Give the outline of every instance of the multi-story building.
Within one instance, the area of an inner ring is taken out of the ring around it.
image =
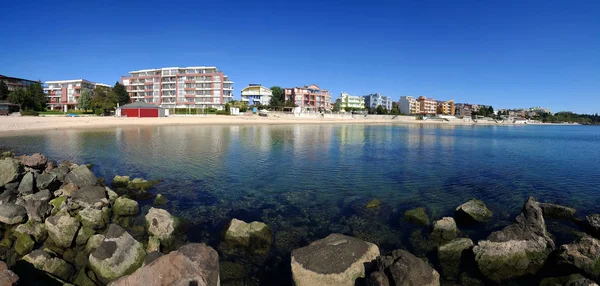
[[[399,109],[401,113],[406,114],[416,114],[420,113],[420,105],[416,98],[412,96],[401,96],[398,105],[399,103]]]
[[[242,89],[241,94],[241,99],[243,102],[247,102],[249,106],[258,105],[269,105],[270,100],[272,96],[272,91],[269,89],[258,84],[250,84],[246,88]]]
[[[365,104],[365,107],[367,107],[371,109],[375,109],[379,106],[381,106],[386,109],[386,110],[391,111],[392,107],[392,100],[390,97],[381,95],[380,93],[374,93],[367,95],[363,96]]]
[[[287,102],[292,102],[304,110],[314,111],[323,110],[329,110],[332,108],[331,101],[331,95],[327,90],[323,90],[315,84],[309,86],[290,88],[284,88],[284,100]]]
[[[454,100],[451,100],[447,101],[438,101],[437,112],[438,114],[447,115],[455,115],[455,107]]]
[[[349,108],[356,109],[363,109],[365,108],[365,104],[364,100],[365,99],[360,96],[356,96],[350,95],[344,92],[343,91],[338,99],[340,104],[339,108],[345,110]]]
[[[460,117],[470,118],[471,117],[474,110],[473,111],[473,107],[471,104],[459,103],[455,105],[455,114]]]
[[[417,100],[419,104],[419,113],[422,114],[437,114],[437,101],[431,98],[428,98],[424,96],[420,96]]]
[[[29,80],[20,78],[6,76],[4,75],[0,75],[0,81],[2,81],[7,85],[9,92],[13,91],[20,88],[26,88],[30,85],[34,83],[39,83],[40,81]]]
[[[111,87],[109,85],[101,83],[96,83],[83,79],[77,79],[75,80],[70,80],[48,81],[44,83],[48,86],[43,89],[48,97],[48,107],[53,110],[58,109],[58,110],[71,109],[76,109],[78,104],[78,99],[82,92],[87,91],[93,96],[93,89],[99,86]]]
[[[202,66],[198,67],[176,67],[131,71],[129,76],[126,76],[121,79],[122,84],[126,86],[127,90],[132,101],[141,101],[161,106],[167,108],[174,108],[201,107],[223,109],[225,104],[229,102],[233,99],[233,84],[224,73],[220,71],[215,67],[209,67]]]

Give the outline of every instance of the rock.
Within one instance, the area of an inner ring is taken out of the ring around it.
[[[390,284],[389,280],[384,272],[376,271],[370,274],[368,281],[367,286],[390,286]]]
[[[22,195],[26,195],[31,194],[34,192],[34,177],[33,173],[29,172],[27,172],[22,178],[18,188],[18,192]]]
[[[139,178],[135,178],[129,182],[128,187],[129,189],[142,190],[147,190],[153,186],[154,185],[153,183],[143,179]]]
[[[365,277],[365,270],[364,263],[372,262],[379,254],[379,250],[377,246],[359,239],[339,234],[331,234],[325,238],[314,242],[305,247],[293,250],[291,254],[291,260],[292,278],[296,286],[313,285],[355,285],[355,281],[359,278]]]
[[[569,286],[599,286],[595,282],[586,278],[580,274],[572,274],[572,275],[560,277],[551,277],[545,278],[540,282],[539,286],[564,286],[562,285]]]
[[[22,197],[22,200],[18,200],[17,203],[25,208],[29,219],[38,222],[44,222],[45,218],[49,216],[52,210],[52,206],[48,202],[51,197],[50,191],[46,189],[38,192],[34,194]]]
[[[154,208],[151,208],[148,213],[145,217],[146,224],[148,228],[148,233],[153,236],[159,239],[162,244],[170,245],[174,237],[173,236],[178,227],[176,219],[170,214],[166,210]]]
[[[460,277],[460,283],[464,286],[485,286],[483,282],[480,280],[472,276],[465,272],[463,272]]]
[[[105,220],[102,210],[96,209],[91,207],[87,207],[80,211],[77,215],[77,219],[81,222],[83,226],[93,229],[101,229],[105,228],[109,221]]]
[[[21,156],[18,158],[24,166],[35,169],[40,169],[40,170],[45,168],[48,161],[48,160],[43,154],[39,153],[35,153],[29,156],[25,155]]]
[[[92,282],[94,281],[88,277],[86,273],[85,269],[81,269],[76,275],[73,281],[74,284],[80,286],[96,286],[96,283]]]
[[[114,203],[119,196],[118,195],[118,194],[109,188],[107,187],[105,187],[106,192],[108,196],[109,201],[111,205],[114,204]]]
[[[35,241],[40,243],[44,241],[47,237],[48,236],[45,224],[39,222],[35,222],[31,220],[29,220],[24,224],[18,225],[15,229],[15,233],[20,234],[24,234],[29,235],[33,237]]]
[[[17,195],[16,190],[13,190],[7,189],[1,194],[0,195],[0,205],[6,203],[15,203],[16,201]]]
[[[62,182],[64,181],[66,176],[70,171],[70,169],[66,166],[62,165],[49,171],[46,171],[57,176],[57,179]]]
[[[19,224],[23,222],[27,219],[27,212],[25,208],[21,206],[17,205],[13,203],[3,203],[0,207],[0,222],[10,225]]]
[[[89,255],[89,260],[90,266],[96,275],[104,284],[115,280],[121,277],[132,273],[142,265],[146,254],[142,245],[121,227],[115,224],[110,224],[103,241],[97,249]]]
[[[249,285],[244,281],[248,276],[248,270],[244,266],[240,264],[227,261],[222,261],[219,266],[220,272],[220,280],[223,285]]]
[[[106,195],[105,188],[100,186],[85,186],[71,193],[71,197],[73,201],[83,207],[95,207],[99,205],[105,205],[109,202],[106,199]]]
[[[75,185],[80,188],[88,186],[94,186],[97,184],[98,180],[94,174],[85,166],[78,166],[70,171],[65,177],[65,183],[71,183]]]
[[[115,177],[113,179],[112,186],[116,188],[124,188],[128,186],[130,182],[130,177],[128,176],[123,176],[115,175]]]
[[[538,203],[540,207],[542,210],[543,216],[546,218],[565,219],[570,220],[575,218],[575,214],[576,210],[575,209],[559,205],[548,203]]]
[[[69,183],[68,183],[64,185],[58,190],[62,193],[61,194],[67,197],[71,197],[72,193],[79,189],[78,188],[75,184]]]
[[[101,234],[94,234],[96,235],[92,235],[88,240],[84,249],[87,254],[91,253],[94,251],[101,245],[105,238],[105,236]]]
[[[437,271],[435,270],[421,259],[404,250],[394,250],[391,256],[381,256],[377,258],[377,268],[380,273],[376,276],[371,274],[370,279],[384,280],[384,277],[387,277],[389,285],[411,285],[434,286],[440,286],[440,277]],[[388,285],[384,282],[376,285]],[[369,281],[373,285],[374,281]]]
[[[19,161],[11,158],[6,158],[0,161],[0,187],[17,180],[18,176],[22,172],[23,168]]]
[[[68,280],[74,273],[74,268],[70,264],[65,261],[61,259],[56,257],[52,257],[47,253],[40,249],[33,251],[27,255],[23,257],[24,260],[32,264],[35,268],[49,273],[59,278],[64,280]]]
[[[157,259],[165,255],[157,251],[149,253],[148,254],[145,259],[143,265],[147,265],[151,263]]]
[[[415,209],[406,211],[404,214],[404,218],[409,222],[412,223],[419,225],[428,225],[430,221],[428,216],[424,208],[420,207]]]
[[[472,199],[456,208],[454,217],[459,224],[468,224],[481,223],[485,222],[491,218],[493,214],[486,206],[482,201],[476,199]]]
[[[37,184],[37,188],[41,190],[46,189],[47,189],[52,192],[53,192],[59,189],[61,185],[61,182],[57,179],[57,175],[55,174],[47,173],[45,172],[37,176],[36,180]]]
[[[600,238],[600,214],[593,214],[585,217],[584,226],[589,233],[594,236],[598,238]]]
[[[80,246],[81,245],[85,245],[91,236],[95,234],[95,233],[94,229],[87,227],[83,226],[85,227],[81,227],[78,232],[76,238],[76,245]]]
[[[81,224],[78,220],[69,216],[49,216],[45,221],[45,225],[49,236],[56,245],[63,248],[69,248],[72,244],[79,229]]]
[[[252,254],[264,255],[268,253],[272,242],[272,234],[270,228],[265,224],[261,222],[257,222],[247,223],[243,221],[235,219],[232,219],[224,235],[222,245],[222,249],[229,249],[242,248],[248,251]]]
[[[156,252],[160,252],[160,240],[157,238],[153,236],[150,236],[148,240],[148,244],[146,250],[147,253]]]
[[[35,244],[35,243],[28,234],[22,234],[18,236],[14,246],[15,250],[19,255],[23,255],[27,254],[32,251]]]
[[[60,196],[53,199],[48,203],[53,207],[51,214],[54,215],[65,205],[66,205],[67,197],[65,196]]]
[[[137,202],[133,200],[126,198],[122,197],[118,197],[115,201],[113,207],[113,211],[114,215],[121,216],[134,216],[138,214],[139,212],[139,207]]]
[[[438,248],[438,257],[442,270],[442,276],[449,280],[454,280],[458,278],[460,273],[460,266],[463,255],[464,252],[469,250],[474,245],[472,240],[468,238],[459,238],[455,239],[448,243],[443,245]]]
[[[54,160],[48,160],[48,161],[45,166],[44,171],[49,172],[53,170],[53,169],[57,167],[57,162]]]
[[[19,278],[15,273],[8,269],[8,266],[2,261],[0,261],[0,285],[10,286],[13,285],[17,285]]]
[[[366,208],[369,209],[375,209],[379,208],[381,204],[379,200],[378,199],[375,199],[371,200],[371,201],[367,203]]]
[[[179,250],[160,257],[151,263],[139,269],[132,274],[122,278],[110,284],[112,286],[147,285],[145,286],[162,285],[199,285],[214,286],[219,285],[219,261],[217,252],[204,244],[193,243],[182,246]]]
[[[456,224],[452,217],[445,217],[440,220],[433,222],[433,229],[431,235],[432,240],[438,243],[442,243],[450,241],[457,237],[457,232],[458,232]]]
[[[164,205],[168,203],[168,199],[164,196],[161,194],[157,194],[157,195],[153,203],[153,205],[157,206],[158,205]]]
[[[586,235],[578,241],[570,244],[562,245],[558,252],[558,265],[568,265],[576,268],[587,276],[597,281],[600,281],[600,241],[597,239]]]
[[[515,278],[535,274],[542,268],[548,255],[554,248],[554,243],[547,233],[542,211],[538,204],[533,197],[530,197],[523,207],[521,214],[518,215],[513,224],[500,231],[495,232],[490,235],[487,240],[481,241],[473,249],[477,265],[482,274],[488,278],[498,283]]]
[[[5,190],[11,191],[12,192],[16,194],[18,191],[18,187],[20,182],[16,181],[14,182],[9,183],[5,185],[4,186]]]

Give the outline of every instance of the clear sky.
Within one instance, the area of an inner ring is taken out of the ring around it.
[[[449,0],[445,1],[354,1],[350,0],[264,1],[235,0],[229,1],[92,1],[9,1],[2,4],[3,13],[0,22],[0,74],[45,81],[81,78],[112,84],[132,70],[177,66],[216,66],[234,81],[235,98],[240,98],[239,91],[249,83],[290,87],[314,83],[331,92],[334,100],[343,91],[358,95],[376,92],[391,96],[395,102],[402,95],[423,95],[439,99],[492,105],[497,108],[544,106],[556,111],[567,110],[583,113],[600,113],[600,0],[551,1],[474,1]]]

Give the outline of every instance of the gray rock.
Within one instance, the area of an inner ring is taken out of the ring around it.
[[[45,172],[37,176],[36,180],[37,184],[37,188],[41,190],[46,189],[51,190],[49,191],[53,192],[59,189],[62,183],[57,179],[57,175],[56,174],[48,173]]]
[[[18,191],[19,182],[15,181],[16,182],[7,183],[9,184],[4,185],[5,190],[11,191],[12,192],[16,194]]]
[[[88,240],[84,249],[85,252],[88,253],[88,254],[93,252],[94,251],[101,245],[105,238],[105,236],[100,234],[94,234],[96,235],[92,235]]]
[[[54,216],[48,217],[45,221],[45,225],[49,236],[56,245],[63,248],[69,248],[73,243],[79,229],[81,225],[78,220],[69,216],[62,215],[64,216]]]
[[[0,206],[1,204],[10,203],[14,203],[16,202],[17,194],[15,190],[10,190],[8,189],[1,193],[0,195]]]
[[[569,265],[578,269],[587,276],[597,281],[600,281],[600,241],[597,239],[586,235],[578,241],[570,244],[562,245],[558,252],[558,265]]]
[[[90,237],[94,235],[95,233],[96,232],[92,229],[84,226],[85,227],[81,227],[78,232],[76,238],[76,245],[86,245]]]
[[[0,206],[0,222],[10,225],[19,224],[27,220],[27,212],[25,208],[21,206],[11,203],[5,203]]]
[[[147,265],[151,263],[157,259],[165,255],[160,252],[156,251],[154,252],[149,252],[145,259],[143,265]]]
[[[38,222],[44,222],[45,218],[49,216],[51,212],[53,207],[48,203],[51,197],[50,191],[46,189],[38,192],[34,194],[25,196],[21,199],[16,202],[25,208],[29,219]]]
[[[434,286],[440,286],[440,277],[439,273],[421,259],[404,250],[394,250],[391,256],[381,256],[377,258],[377,269],[381,274],[375,276],[372,274],[369,278],[376,278],[382,280],[384,276],[387,276],[389,285],[411,285]],[[384,281],[384,284],[374,284],[377,285],[386,285]],[[371,281],[372,285],[375,282]]]
[[[111,224],[105,234],[105,238],[101,245],[96,250],[90,254],[89,258],[90,266],[99,279],[104,283],[113,281],[121,277],[132,273],[142,265],[146,255],[143,245],[137,241],[121,227],[115,224]]]
[[[223,237],[223,241],[220,249],[229,249],[242,248],[248,251],[252,254],[264,255],[268,253],[270,249],[272,241],[272,233],[269,227],[265,223],[259,222],[255,222],[247,223],[243,221],[235,219],[232,219]]]
[[[433,222],[433,229],[431,235],[431,239],[439,244],[441,244],[452,240],[457,237],[458,230],[455,222],[452,217],[445,217],[440,220]]]
[[[466,224],[481,223],[485,222],[491,218],[493,214],[486,206],[482,201],[476,199],[472,199],[467,202],[463,204],[456,208],[455,213],[455,217],[456,221],[460,224]]]
[[[48,161],[48,160],[43,154],[39,153],[35,153],[29,156],[25,155],[21,156],[18,158],[22,163],[24,166],[35,169],[44,169]]]
[[[585,217],[584,225],[587,231],[588,232],[592,235],[598,238],[600,238],[600,214],[593,214]]]
[[[100,186],[86,186],[72,192],[71,195],[72,201],[83,207],[95,207],[109,204],[107,198],[106,200],[106,195],[105,188]]]
[[[72,265],[61,259],[56,257],[52,257],[47,253],[39,249],[34,251],[23,257],[24,260],[32,264],[35,268],[49,273],[63,280],[68,280],[76,272]]]
[[[103,214],[102,210],[97,209],[90,207],[88,207],[78,212],[77,217],[83,226],[93,229],[101,229],[105,228],[108,223],[107,218]]]
[[[113,213],[118,216],[134,216],[138,214],[139,212],[139,207],[137,201],[122,197],[118,197],[117,199],[116,197],[113,207]]]
[[[331,234],[326,238],[316,241],[305,247],[293,250],[291,254],[291,260],[292,278],[296,286],[313,285],[353,285],[358,278],[365,278],[365,272],[364,263],[372,262],[379,254],[379,250],[377,246],[359,239],[339,234]]]
[[[64,181],[66,176],[70,171],[69,167],[67,166],[62,165],[49,171],[49,173],[56,175],[57,179],[62,182]]]
[[[455,239],[448,243],[443,245],[438,248],[438,257],[442,270],[442,276],[449,280],[454,280],[458,278],[460,273],[460,266],[463,255],[464,252],[469,250],[474,245],[472,240],[468,238],[459,238]]]
[[[545,278],[540,282],[539,286],[595,286],[599,286],[595,282],[586,278],[580,274],[572,274],[572,275],[560,277],[551,277]]]
[[[543,216],[546,218],[567,219],[570,220],[575,218],[576,209],[575,211],[575,209],[559,205],[548,203],[539,203],[539,205],[542,210]]]
[[[47,231],[44,223],[36,222],[30,220],[25,223],[17,226],[15,229],[15,233],[20,234],[26,234],[32,236],[36,242],[40,243],[44,241],[47,237]]]
[[[151,208],[145,218],[148,229],[148,233],[153,236],[159,239],[162,244],[170,245],[170,244],[174,238],[173,236],[177,228],[177,224],[175,218],[169,213],[166,210],[154,208]]]
[[[6,158],[0,161],[0,187],[1,187],[16,180],[19,176],[19,174],[23,171],[23,167],[21,163],[17,160],[10,158]]]
[[[367,282],[367,286],[390,286],[390,283],[388,278],[385,273],[378,271],[376,271],[371,273]]]
[[[33,173],[29,172],[27,172],[22,178],[18,188],[18,192],[22,195],[28,195],[33,193],[34,191],[34,177]]]
[[[98,180],[96,176],[84,165],[75,168],[68,173],[65,177],[65,183],[71,183],[75,185],[80,188],[87,186],[93,186],[97,185]]]

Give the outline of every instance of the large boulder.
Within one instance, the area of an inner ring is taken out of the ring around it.
[[[134,216],[138,214],[139,213],[139,209],[138,202],[124,197],[118,197],[115,201],[113,207],[113,211],[114,215],[121,216]]]
[[[45,172],[37,176],[36,180],[36,184],[37,188],[41,190],[46,189],[51,190],[49,191],[53,192],[59,189],[62,183],[59,181],[56,174],[48,173]]]
[[[51,198],[50,191],[46,189],[30,195],[25,196],[17,200],[17,203],[25,208],[29,219],[38,222],[44,222],[45,218],[49,216],[51,212],[53,207],[48,203]]]
[[[487,240],[481,241],[475,246],[473,250],[478,268],[484,276],[498,283],[501,283],[507,280],[537,273],[543,266],[547,257],[554,248],[554,242],[547,233],[542,211],[538,204],[533,197],[530,197],[523,207],[522,212],[518,215],[513,224],[500,231],[495,232],[490,235]]]
[[[491,218],[493,214],[486,206],[482,201],[476,199],[472,199],[456,208],[454,217],[459,224],[468,224],[481,223],[485,222]]]
[[[52,257],[51,255],[40,249],[35,250],[23,257],[24,260],[30,263],[37,269],[44,271],[64,280],[68,280],[74,274],[75,270],[72,265],[61,259],[56,257]]]
[[[572,208],[564,206],[548,203],[539,203],[539,205],[542,210],[543,215],[545,218],[566,219],[570,220],[575,218],[575,216],[576,210]]]
[[[0,161],[0,187],[5,185],[14,181],[18,178],[20,173],[23,171],[23,167],[20,162],[14,159],[10,158],[6,158]]]
[[[108,218],[104,215],[102,210],[90,207],[86,207],[77,214],[77,219],[81,222],[83,226],[93,229],[101,229],[105,228],[108,223]]]
[[[404,214],[404,219],[411,223],[419,225],[428,225],[430,221],[425,209],[425,208],[421,207],[406,211]]]
[[[76,167],[72,170],[66,175],[64,179],[66,183],[71,183],[75,185],[80,188],[87,186],[95,186],[98,181],[97,177],[84,165]]]
[[[48,160],[43,154],[39,153],[34,153],[34,154],[27,156],[29,155],[25,155],[18,157],[18,158],[24,166],[35,169],[43,169],[45,168],[48,161]]]
[[[439,273],[421,259],[404,250],[394,250],[391,256],[381,256],[377,258],[377,271],[373,272],[369,277],[369,281],[371,285],[409,285],[432,286],[440,286],[440,277]],[[351,285],[355,284],[347,284]]]
[[[0,222],[10,225],[19,224],[27,220],[27,210],[23,207],[19,205],[12,203],[4,203],[0,205]]]
[[[379,254],[379,250],[377,246],[371,243],[365,242],[359,239],[339,234],[331,234],[325,238],[314,242],[305,247],[293,250],[291,254],[291,267],[293,280],[296,286],[313,285],[335,285],[345,286],[355,285],[356,279],[365,277],[365,270],[364,263],[368,263],[375,259]]]
[[[559,265],[569,265],[578,269],[587,276],[597,281],[600,281],[600,241],[597,239],[586,235],[579,240],[573,243],[564,245],[561,246],[558,252],[558,261]]]
[[[8,269],[8,266],[2,261],[0,261],[0,285],[10,286],[13,285],[17,285],[19,278],[15,273]]]
[[[235,219],[232,219],[223,236],[223,242],[221,246],[224,249],[232,249],[241,248],[246,250],[253,254],[258,254],[262,255],[267,254],[271,246],[272,240],[272,234],[270,228],[265,224],[261,222],[255,222],[247,223],[243,221]]]
[[[89,263],[91,268],[99,279],[104,283],[108,283],[117,279],[125,275],[131,274],[143,264],[146,254],[143,245],[137,241],[127,232],[122,228],[115,224],[111,224],[108,228],[103,241],[97,249],[89,255]]]
[[[166,210],[154,208],[151,208],[145,218],[149,234],[157,238],[163,244],[168,245],[172,242],[174,238],[173,236],[178,227],[176,219],[169,213]]]
[[[34,192],[35,180],[33,173],[29,172],[27,172],[23,177],[18,187],[18,192],[22,195],[28,195],[33,193]]]
[[[106,191],[104,187],[98,186],[85,186],[71,193],[71,197],[74,202],[83,207],[100,207],[108,204],[108,201],[106,197]]]
[[[219,261],[217,252],[210,247],[203,244],[194,243],[182,246],[179,250],[160,257],[136,271],[132,274],[124,277],[110,284],[112,286],[147,285],[145,286],[174,285],[199,285],[214,286],[219,285]]]
[[[438,243],[442,243],[450,241],[457,237],[458,230],[455,222],[452,217],[445,217],[440,220],[434,222],[432,231],[431,236],[432,240]]]
[[[49,216],[45,221],[45,226],[48,232],[49,236],[56,245],[63,248],[68,248],[72,245],[78,231],[81,225],[79,221],[72,217],[64,215],[60,216]]]
[[[453,240],[448,243],[438,247],[438,259],[441,266],[442,272],[443,277],[449,280],[454,280],[458,278],[460,274],[460,267],[464,252],[469,250],[474,245],[472,240],[468,238],[459,238]]]

